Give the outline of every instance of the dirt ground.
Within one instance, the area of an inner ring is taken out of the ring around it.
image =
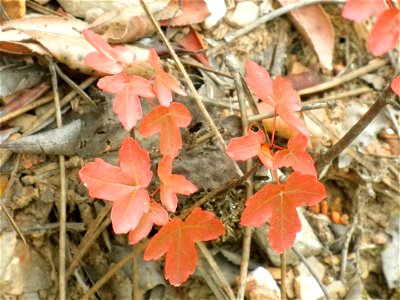
[[[60,202],[61,197],[59,154],[65,154],[66,230],[65,256],[67,275],[67,299],[80,299],[110,270],[125,260],[122,266],[93,291],[89,299],[131,299],[133,293],[137,299],[227,299],[215,281],[215,272],[205,257],[199,254],[199,263],[195,273],[179,287],[170,286],[163,276],[164,259],[148,262],[143,261],[141,246],[129,246],[127,235],[114,235],[109,219],[110,203],[90,198],[78,175],[84,163],[99,157],[112,164],[118,165],[117,151],[123,138],[130,134],[122,129],[111,108],[113,96],[100,91],[94,81],[85,89],[90,98],[103,109],[102,115],[94,114],[90,105],[83,97],[75,95],[65,107],[62,117],[64,125],[76,119],[84,120],[79,143],[56,147],[47,154],[33,153],[29,150],[1,149],[1,168],[0,287],[1,299],[57,299],[59,294]],[[399,272],[400,233],[399,228],[399,107],[388,105],[350,147],[321,172],[320,177],[328,192],[328,198],[319,205],[302,209],[304,220],[309,225],[311,237],[304,235],[296,244],[331,295],[331,299],[400,299]],[[312,133],[310,152],[316,160],[354,125],[382,93],[396,72],[392,61],[398,61],[398,48],[392,51],[390,57],[375,58],[367,50],[364,42],[371,23],[354,24],[341,18],[342,4],[323,4],[324,9],[332,23],[335,32],[332,69],[323,67],[313,48],[290,17],[283,15],[263,24],[229,44],[224,39],[225,35],[239,28],[228,14],[214,26],[206,29],[204,23],[191,25],[191,29],[204,36],[210,68],[228,74],[223,55],[229,53],[236,57],[243,73],[246,60],[253,60],[275,75],[281,75],[289,80],[301,96],[302,104],[328,103],[332,106],[302,112],[301,116]],[[229,184],[237,175],[227,156],[221,151],[208,123],[191,96],[174,96],[174,100],[186,105],[193,116],[189,128],[181,130],[184,145],[174,166],[174,173],[184,175],[199,188],[192,196],[180,196],[176,216],[200,199]],[[211,196],[201,207],[212,212],[224,223],[225,234],[217,240],[205,243],[212,259],[218,266],[225,281],[236,294],[242,255],[243,229],[239,224],[246,193],[245,185],[238,185]],[[200,68],[195,56],[181,53],[187,70],[211,117],[227,143],[234,137],[241,136],[242,132],[236,89],[231,78]],[[254,270],[260,267],[269,272],[275,284],[247,282],[246,299],[279,299],[275,291],[281,283],[279,260],[266,243],[268,227],[254,229],[249,262],[249,273],[256,277]],[[1,60],[0,79],[5,85],[7,76],[33,81],[36,75],[40,80],[31,84],[29,88],[45,85],[46,89],[40,98],[52,94],[52,85],[44,54],[15,55],[6,48],[13,43],[0,38]],[[318,286],[297,255],[290,253],[286,273],[287,299],[323,299]],[[10,136],[28,135],[31,126],[55,104],[51,102],[22,113],[1,123],[1,142],[5,144]],[[178,78],[182,79],[166,49],[155,33],[137,43],[158,49],[164,54],[163,65]],[[158,137],[144,138],[136,132],[130,132],[149,151],[154,173],[161,158],[158,148]],[[182,50],[176,41],[189,31],[189,25],[164,28],[174,48]],[[70,68],[53,55],[60,68],[76,84],[81,84],[89,76]],[[21,91],[2,97],[1,118],[30,104],[19,103],[12,111],[6,110]],[[253,175],[255,190],[260,189],[271,177],[265,169],[260,168]],[[60,5],[55,1],[44,4],[27,5],[27,13],[43,13],[36,6],[59,12]],[[279,8],[276,2],[254,0],[259,9],[257,20],[264,10]],[[61,99],[71,91],[71,87],[59,77],[58,83]],[[46,132],[56,127],[54,117],[36,132]],[[233,12],[240,1],[226,0],[228,11]],[[340,80],[334,87],[311,90],[333,80]],[[279,143],[284,144],[288,136],[284,130],[277,138]],[[65,145],[69,137],[61,135],[55,144]],[[108,128],[91,128],[101,119]],[[160,183],[153,179],[149,190],[155,190]],[[142,101],[144,113],[152,108],[147,102]],[[362,70],[351,79],[342,79],[358,70]],[[304,296],[307,289],[316,291],[316,295]],[[310,245],[314,238],[318,246]],[[13,73],[4,73],[11,68]]]

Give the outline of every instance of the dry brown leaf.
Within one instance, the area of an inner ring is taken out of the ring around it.
[[[3,7],[10,19],[14,19],[23,18],[25,15],[26,11],[25,0],[1,0],[0,3]],[[0,22],[3,21],[1,17],[0,18]]]
[[[190,30],[188,34],[177,42],[183,47],[188,50],[195,51],[207,49],[207,46],[203,39],[203,36],[196,31],[196,30],[191,27],[190,26]],[[200,61],[200,62],[206,66],[210,66],[208,59],[205,53],[199,53],[194,56]]]
[[[315,51],[322,66],[330,70],[332,69],[332,64],[335,36],[333,27],[330,19],[320,4],[316,4],[300,8],[289,13],[296,27],[302,35]],[[291,3],[297,2],[297,0],[278,0],[284,6]]]
[[[88,27],[88,23],[82,21],[75,18],[55,16],[45,15],[40,16],[32,16],[21,19],[16,20],[12,20],[4,23],[1,27],[2,31],[4,31],[12,29],[16,29],[22,31],[27,30],[45,32],[53,33],[72,36],[79,36],[81,31]]]
[[[91,24],[90,29],[106,38],[109,43],[122,43],[131,42],[139,39],[154,32],[154,28],[151,22],[140,5],[134,6],[127,6],[111,10],[101,15]],[[169,0],[159,0],[155,1],[149,1],[147,5],[150,11],[154,14],[163,9],[168,5]]]

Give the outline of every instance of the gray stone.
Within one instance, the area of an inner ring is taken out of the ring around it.
[[[300,300],[316,300],[324,296],[323,292],[318,284],[313,277],[309,276],[302,276],[304,275],[296,277],[295,280],[295,286],[296,298]]]
[[[387,247],[382,252],[382,264],[383,272],[387,282],[389,289],[400,288],[400,253],[399,248],[400,242],[399,215],[391,217],[389,228],[388,227],[387,232],[392,238]]]
[[[246,286],[245,290],[247,299],[251,300],[266,299],[275,300],[279,300],[281,295],[280,290],[276,282],[268,270],[262,267],[258,267],[258,268],[248,274],[246,282]]]
[[[259,6],[255,3],[251,1],[238,2],[233,13],[229,16],[227,18],[228,23],[234,26],[241,27],[243,27],[253,22],[258,18],[260,9],[259,10]]]

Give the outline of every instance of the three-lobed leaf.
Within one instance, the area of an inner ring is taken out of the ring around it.
[[[177,207],[178,199],[176,194],[189,195],[197,191],[197,187],[184,177],[185,176],[180,175],[172,174],[172,162],[173,158],[169,155],[165,155],[158,165],[158,175],[160,179],[161,183],[160,188],[160,197],[161,201],[168,211],[175,212]]]
[[[241,225],[246,226],[262,226],[266,221],[270,220],[269,240],[273,250],[278,253],[282,253],[293,246],[296,237],[296,233],[301,230],[301,225],[296,208],[306,205],[309,206],[314,205],[322,200],[326,197],[326,191],[324,185],[317,180],[315,176],[309,175],[303,175],[298,172],[294,172],[288,176],[287,181],[283,184],[269,184],[265,186],[246,201],[246,206],[241,218]]]
[[[151,199],[148,212],[143,214],[143,215],[135,229],[130,231],[128,237],[129,243],[133,245],[137,243],[144,238],[149,234],[154,224],[160,226],[167,224],[169,220],[168,212],[155,201]]]
[[[121,46],[118,46],[114,48],[109,45],[101,36],[87,29],[82,32],[83,37],[98,51],[96,52],[92,52],[85,56],[84,60],[87,65],[96,70],[103,73],[110,74],[120,74],[123,70],[123,64],[129,65],[133,63],[135,56],[133,52],[129,48]]]
[[[98,158],[93,162],[89,162],[80,170],[79,175],[82,181],[89,191],[91,197],[114,202],[111,212],[111,219],[114,232],[119,234],[127,232],[134,229],[138,224],[143,214],[148,211],[150,199],[146,187],[150,184],[153,174],[150,168],[150,161],[149,156],[145,149],[141,148],[137,141],[127,136],[124,140],[119,151],[119,155],[120,167],[113,166]]]
[[[113,104],[113,110],[126,130],[131,130],[136,124],[138,120],[142,119],[142,109],[139,96],[149,98],[155,96],[150,82],[142,77],[121,73],[121,74],[103,77],[98,81],[97,86],[102,90],[109,93],[116,93],[116,95]]]
[[[160,104],[164,106],[169,106],[172,101],[172,91],[180,95],[185,96],[186,94],[180,87],[178,81],[170,74],[164,71],[156,51],[152,48],[149,53],[148,61],[150,65],[154,68],[155,73],[153,85],[154,94],[155,93]]]
[[[314,166],[314,162],[310,154],[306,150],[308,142],[308,138],[302,135],[297,135],[290,138],[287,145],[288,149],[280,150],[275,153],[273,161],[276,168],[287,167],[292,167],[294,171],[297,171],[303,174],[317,176],[316,170]]]
[[[265,103],[273,107],[276,112],[286,124],[303,135],[307,136],[311,135],[304,123],[300,119],[296,117],[295,112],[300,111],[301,108],[300,103],[300,99],[296,91],[291,87],[290,83],[281,76],[277,76],[274,81],[272,81],[267,71],[263,68],[252,61],[248,61],[246,65],[246,81],[253,93]]]
[[[158,106],[152,109],[143,119],[138,130],[141,135],[147,137],[160,132],[160,151],[162,155],[169,155],[175,158],[182,147],[182,140],[180,132],[180,128],[185,128],[191,123],[191,114],[184,104],[172,102],[169,107],[162,106]]]
[[[212,240],[217,238],[224,233],[224,227],[221,221],[217,219],[213,213],[201,210],[200,208],[196,208],[187,218],[184,222],[178,217],[173,218],[168,224],[164,225],[150,241],[144,253],[144,260],[156,260],[166,254],[165,265],[165,278],[173,285],[177,286],[183,283],[195,270],[198,258],[195,246],[195,242]]]

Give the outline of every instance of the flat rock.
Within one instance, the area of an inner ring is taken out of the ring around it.
[[[230,16],[227,17],[227,21],[230,25],[238,27],[243,27],[253,22],[258,18],[260,10],[259,6],[255,3],[251,1],[238,2],[233,12]]]
[[[399,216],[395,216],[391,218],[389,227],[386,232],[391,236],[391,240],[386,248],[382,252],[382,264],[383,272],[387,282],[388,287],[391,289],[397,288],[396,289],[400,288],[400,253],[399,249],[400,239],[400,233],[399,224],[398,220]]]
[[[326,287],[327,291],[332,299],[340,299],[345,297],[346,295],[346,288],[343,282],[336,280],[338,281],[334,281]]]
[[[313,277],[309,276],[307,276],[301,275],[303,276],[298,276],[295,280],[295,284],[296,299],[305,300],[317,300],[322,297],[324,296],[324,295],[320,287]]]
[[[247,299],[252,300],[266,299],[275,300],[280,300],[280,290],[276,282],[270,272],[266,269],[262,267],[258,267],[253,271],[249,273],[247,277],[245,291]]]
[[[322,281],[323,278],[325,274],[325,268],[323,264],[321,264],[315,256],[311,256],[307,258],[307,262],[311,268],[316,274],[319,280]],[[299,276],[312,276],[305,264],[302,262],[295,266],[296,272]]]
[[[297,234],[296,241],[294,245],[298,251],[302,253],[306,257],[317,255],[321,252],[323,247],[313,231],[307,220],[304,216],[301,209],[298,210],[300,219],[302,226],[302,230]],[[256,242],[260,247],[268,256],[272,263],[276,266],[280,266],[280,255],[274,252],[270,246],[268,241],[269,225],[265,225],[256,229],[254,234],[254,238]],[[287,251],[287,264],[292,265],[299,261],[297,256],[291,249]]]
[[[221,20],[224,17],[227,11],[227,6],[226,8],[225,0],[205,0],[206,3],[209,11],[210,12],[210,16],[204,21],[203,26],[205,29],[209,29],[216,25],[220,19]]]

